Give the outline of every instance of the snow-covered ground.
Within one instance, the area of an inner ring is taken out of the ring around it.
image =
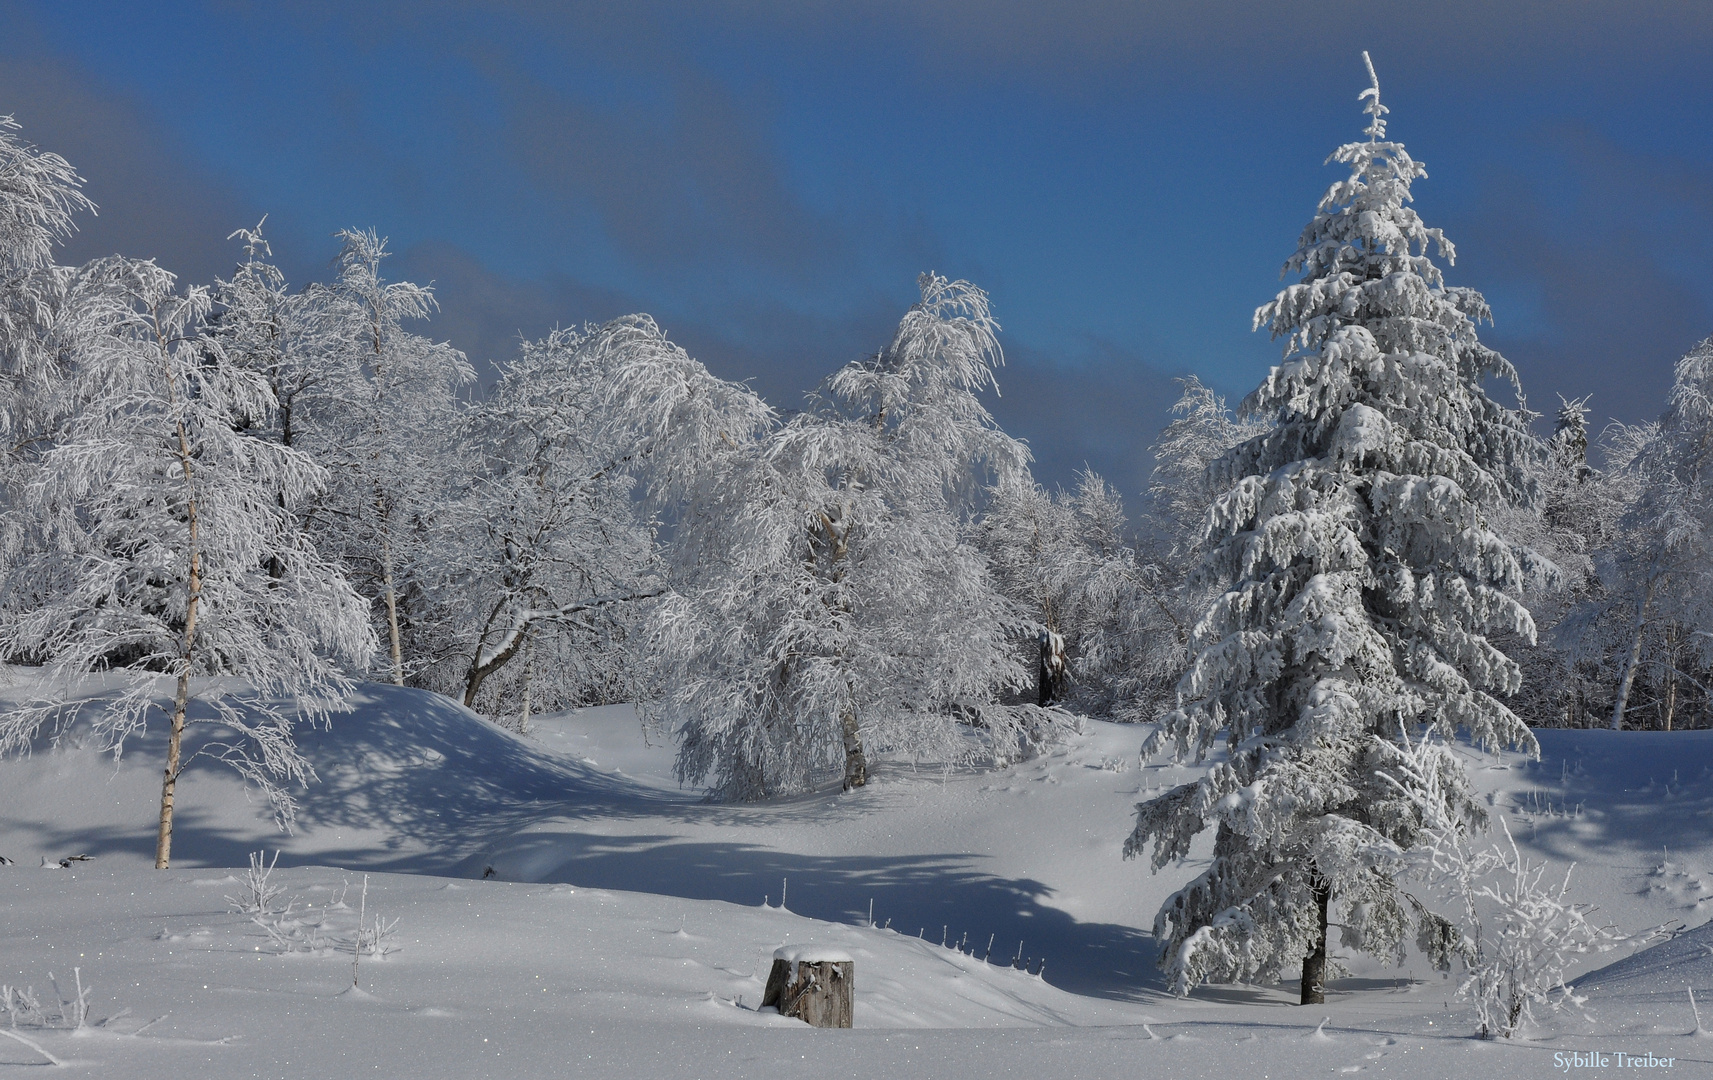
[[[1200,868],[1193,862],[1155,874],[1118,856],[1137,799],[1192,775],[1185,767],[1137,763],[1142,730],[1097,723],[1054,754],[994,773],[959,773],[884,763],[868,788],[760,806],[709,805],[671,780],[671,747],[645,737],[628,708],[592,709],[541,719],[533,737],[517,738],[428,693],[367,685],[356,712],[300,739],[322,780],[304,794],[297,834],[277,835],[266,810],[221,766],[200,761],[180,785],[173,871],[151,869],[162,737],[134,743],[120,762],[71,745],[0,764],[0,914],[0,983],[34,987],[45,1008],[91,985],[89,1024],[79,1034],[19,1021],[15,1032],[66,1065],[113,1077],[757,1076],[812,1067],[888,1077],[1288,1077],[1359,1072],[1418,1077],[1562,1072],[1568,1053],[1670,1057],[1670,1075],[1713,1075],[1713,1040],[1693,1037],[1688,987],[1713,1008],[1713,934],[1692,930],[1642,953],[1610,953],[1583,983],[1591,1011],[1512,1043],[1477,1042],[1449,984],[1419,964],[1399,970],[1356,961],[1322,1010],[1294,1007],[1294,986],[1212,988],[1184,1001],[1163,994],[1147,929],[1162,898]],[[1543,732],[1540,763],[1472,758],[1478,783],[1529,851],[1558,863],[1576,859],[1575,889],[1622,929],[1703,924],[1713,895],[1713,733]],[[773,948],[786,943],[837,946],[857,960],[856,1030],[820,1032],[757,1010]],[[297,904],[288,917],[264,918],[292,951],[227,901],[242,898],[248,854],[281,850],[274,879]],[[340,950],[362,917],[370,925],[397,919],[384,960]],[[0,1036],[0,1074],[45,1061],[32,1046]],[[45,871],[37,865],[79,853],[95,859]]]

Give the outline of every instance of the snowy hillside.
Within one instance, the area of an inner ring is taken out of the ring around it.
[[[0,982],[33,987],[51,1015],[50,971],[70,1001],[78,968],[97,1029],[75,1034],[21,1020],[17,1032],[51,1056],[118,1076],[497,1075],[751,1076],[820,1052],[838,1053],[839,1068],[905,1076],[1118,1075],[1272,1076],[1360,1070],[1433,1077],[1512,1066],[1547,1071],[1556,1052],[1591,1048],[1671,1055],[1713,1076],[1713,1051],[1695,1039],[1685,986],[1713,995],[1702,930],[1622,960],[1586,981],[1593,1013],[1514,1044],[1477,1043],[1449,985],[1425,969],[1356,966],[1322,1011],[1295,1008],[1293,988],[1213,987],[1185,1001],[1163,995],[1147,930],[1160,900],[1198,869],[1193,863],[1154,875],[1118,857],[1130,806],[1153,789],[1183,782],[1188,768],[1137,763],[1142,729],[1092,722],[1060,752],[995,773],[948,773],[882,761],[868,789],[756,806],[710,805],[670,780],[671,748],[646,738],[626,707],[544,717],[532,737],[512,736],[432,693],[365,685],[358,711],[301,740],[322,781],[303,794],[299,832],[286,838],[222,767],[199,761],[181,784],[176,869],[151,870],[160,749],[145,738],[120,761],[71,745],[0,763],[0,922]],[[1473,760],[1478,785],[1527,848],[1556,862],[1576,858],[1575,889],[1627,932],[1665,923],[1700,926],[1713,885],[1713,845],[1701,824],[1713,809],[1713,735],[1548,731],[1539,764]],[[788,941],[837,946],[857,958],[856,1031],[820,1033],[756,1010],[772,949]],[[282,850],[274,878],[290,916],[236,914],[249,851]],[[352,933],[397,918],[385,958],[362,956],[353,980]],[[42,1061],[29,1045],[0,1038],[0,1064]],[[45,871],[36,865],[79,853],[95,859]]]

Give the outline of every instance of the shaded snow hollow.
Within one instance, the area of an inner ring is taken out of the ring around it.
[[[901,1076],[1296,1076],[1340,1072],[1432,1077],[1555,1068],[1554,1052],[1600,1050],[1675,1056],[1681,1075],[1713,1075],[1713,1041],[1693,1038],[1686,989],[1713,1003],[1713,940],[1694,930],[1583,979],[1594,1012],[1512,1044],[1477,1043],[1449,986],[1419,963],[1401,970],[1357,962],[1323,1009],[1296,1009],[1290,987],[1213,987],[1185,1001],[1162,995],[1147,929],[1161,900],[1205,864],[1193,860],[1155,875],[1118,857],[1134,802],[1195,775],[1187,766],[1137,763],[1143,729],[1096,723],[1059,752],[995,773],[961,773],[883,762],[869,788],[758,806],[713,806],[671,781],[671,748],[645,737],[627,707],[586,710],[544,718],[531,738],[511,736],[434,694],[366,685],[353,712],[301,740],[322,781],[304,793],[298,833],[275,834],[265,808],[215,763],[199,761],[181,784],[173,871],[150,869],[162,739],[153,732],[118,761],[69,743],[0,766],[0,909],[0,982],[73,995],[73,966],[91,986],[91,1030],[18,1029],[54,1057],[129,1078],[204,1076],[755,1076],[835,1052],[841,1069]],[[1573,889],[1628,932],[1660,924],[1700,927],[1713,894],[1713,733],[1542,732],[1542,761],[1471,759],[1478,785],[1527,849],[1558,864],[1576,859]],[[809,945],[848,954],[856,964],[856,1031],[818,1032],[756,1010],[774,951]],[[326,944],[348,939],[359,918],[398,919],[385,959],[300,948],[285,956],[260,925],[230,910],[249,851],[282,850],[274,878]],[[41,1060],[28,1045],[0,1038],[0,1069]],[[84,852],[96,859],[47,872],[38,863]]]

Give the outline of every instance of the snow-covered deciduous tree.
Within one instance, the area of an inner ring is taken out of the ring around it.
[[[330,290],[311,299],[325,306],[327,361],[317,373],[319,391],[311,409],[300,404],[293,439],[329,471],[329,486],[307,513],[312,535],[327,553],[340,557],[357,586],[373,599],[387,649],[388,675],[395,684],[404,685],[407,669],[403,637],[412,629],[401,607],[415,596],[422,541],[430,534],[433,511],[447,496],[458,389],[474,380],[474,372],[460,351],[404,329],[405,322],[427,318],[436,307],[431,288],[410,282],[386,282],[380,272],[387,246],[373,230],[340,232],[339,276]]]
[[[72,406],[61,360],[52,338],[71,279],[71,271],[54,263],[53,248],[75,229],[74,214],[95,208],[81,190],[81,179],[66,160],[20,141],[19,126],[11,116],[0,116],[0,571],[22,541],[25,519],[17,506],[32,463],[51,445],[52,434]]]
[[[253,229],[238,229],[227,238],[242,240],[244,257],[230,280],[217,282],[213,292],[215,308],[208,331],[231,363],[265,377],[275,402],[272,427],[267,432],[252,428],[253,433],[293,446],[296,435],[295,418],[304,410],[312,412],[334,388],[349,390],[350,379],[342,377],[342,359],[341,321],[334,316],[340,307],[331,291],[319,285],[300,293],[289,292],[283,273],[270,262],[271,248],[261,231],[266,218]],[[253,424],[261,418],[242,418]]]
[[[596,395],[609,366],[613,333],[561,331],[538,342],[526,343],[488,396],[463,415],[464,459],[477,470],[465,495],[442,514],[445,542],[437,544],[450,580],[438,592],[459,611],[442,621],[457,637],[444,648],[458,686],[444,689],[498,718],[534,688],[533,703],[555,709],[579,703],[591,687],[618,685],[627,658],[614,644],[613,610],[661,591],[652,576],[652,537],[631,496],[634,478],[626,469],[625,450],[611,444]],[[546,673],[530,662],[522,684],[513,680],[483,696],[483,687],[517,658],[548,657]]]
[[[1429,248],[1450,260],[1453,247],[1409,208],[1410,184],[1424,172],[1399,143],[1387,141],[1377,82],[1360,96],[1371,119],[1366,141],[1344,145],[1331,157],[1352,171],[1328,191],[1285,268],[1303,275],[1257,311],[1255,322],[1287,341],[1283,360],[1244,403],[1244,413],[1273,423],[1219,459],[1212,474],[1225,488],[1206,517],[1206,570],[1224,589],[1196,626],[1178,708],[1166,715],[1144,749],[1203,759],[1223,735],[1224,753],[1203,778],[1140,805],[1126,854],[1151,851],[1155,869],[1184,856],[1197,833],[1216,828],[1212,865],[1164,903],[1154,925],[1163,963],[1181,992],[1203,981],[1268,978],[1301,963],[1303,1003],[1324,1001],[1329,924],[1338,923],[1346,947],[1396,957],[1412,922],[1393,873],[1398,852],[1417,842],[1423,825],[1410,800],[1378,777],[1389,746],[1423,728],[1450,737],[1461,729],[1479,746],[1536,746],[1526,727],[1498,698],[1519,686],[1519,668],[1487,639],[1498,630],[1531,637],[1529,613],[1510,593],[1523,583],[1531,556],[1492,531],[1486,508],[1528,496],[1526,465],[1537,448],[1523,414],[1493,401],[1482,388],[1490,379],[1517,385],[1512,366],[1478,340],[1475,324],[1489,313],[1479,293],[1446,286]]]
[[[78,211],[94,211],[94,204],[81,192],[82,179],[65,159],[21,141],[16,133],[21,129],[12,115],[0,115],[0,265],[8,276],[53,265],[53,248],[75,229],[74,216]]]
[[[915,598],[893,583],[901,610],[885,613],[874,625],[908,635],[892,653],[901,678],[879,700],[894,699],[865,720],[854,707],[843,712],[847,787],[863,783],[861,727],[870,726],[880,744],[903,747],[935,727],[949,743],[954,718],[986,726],[1002,759],[1019,752],[1021,734],[1045,723],[1033,713],[996,706],[1000,689],[1019,685],[1006,639],[1015,621],[968,532],[985,491],[1027,469],[1028,448],[999,429],[978,394],[997,387],[993,369],[1004,362],[986,292],[968,283],[925,273],[917,279],[922,298],[906,312],[886,349],[869,360],[847,364],[826,381],[832,407],[824,424],[791,424],[782,434],[783,453],[797,456],[803,470],[820,470],[835,496],[819,515],[827,544],[824,573],[837,577],[843,558],[875,543],[904,557],[903,566],[875,570],[918,577]],[[866,501],[881,515],[867,535],[855,509]]]
[[[0,116],[0,377],[0,416],[15,416],[29,377],[51,362],[40,352],[42,333],[52,322],[70,272],[54,264],[53,248],[75,229],[74,214],[95,209],[81,190],[82,180],[66,160],[21,141],[16,133],[21,129],[12,116]]]
[[[1255,416],[1234,417],[1225,400],[1193,375],[1180,380],[1182,393],[1172,409],[1173,417],[1151,448],[1157,463],[1149,482],[1150,511],[1167,547],[1162,557],[1170,562],[1174,575],[1183,578],[1198,564],[1204,548],[1206,519],[1217,498],[1224,493],[1211,470],[1230,450],[1265,431],[1266,422]]]
[[[288,825],[296,808],[288,786],[312,775],[291,737],[297,719],[325,720],[349,685],[339,665],[367,665],[374,643],[361,599],[303,537],[293,513],[326,479],[303,454],[236,430],[239,418],[268,416],[272,396],[263,378],[232,365],[202,327],[212,303],[206,289],[176,290],[172,275],[150,263],[113,256],[78,271],[59,328],[79,404],[38,462],[25,492],[30,541],[8,569],[0,615],[0,659],[41,667],[24,704],[0,719],[0,752],[25,750],[44,724],[66,725],[87,712],[94,732],[117,753],[155,709],[166,713],[170,731],[159,818],[157,867],[169,863],[176,782],[187,763],[179,752],[193,697],[237,737],[215,751],[267,794],[282,825]],[[161,703],[161,679],[173,680],[169,704]],[[90,698],[90,678],[98,674],[105,693]],[[226,676],[200,685],[199,676]]]
[[[1073,492],[1049,492],[1023,473],[992,491],[976,533],[1000,589],[1029,619],[1022,644],[1027,662],[1037,666],[1037,704],[1064,701],[1089,714],[1129,720],[1145,717],[1179,669],[1171,591],[1155,565],[1142,561],[1131,538],[1120,498],[1100,476],[1085,471]]]
[[[1530,583],[1523,596],[1540,635],[1533,645],[1515,636],[1496,635],[1494,640],[1521,665],[1522,685],[1511,701],[1512,709],[1533,726],[1586,726],[1609,711],[1616,667],[1613,655],[1623,651],[1608,640],[1622,618],[1617,613],[1618,602],[1608,581],[1614,548],[1623,543],[1621,520],[1634,502],[1634,478],[1627,469],[1602,472],[1591,466],[1586,399],[1562,400],[1545,453],[1531,467],[1541,496],[1535,504],[1494,508],[1493,517],[1500,532],[1539,553],[1552,570]],[[1602,437],[1607,464],[1621,464],[1630,457],[1619,444],[1635,433],[1619,425]]]
[[[996,588],[970,530],[983,491],[1027,464],[1026,448],[1000,431],[976,395],[991,384],[1000,353],[985,294],[970,284],[923,274],[921,302],[909,309],[886,350],[834,373],[816,405],[751,446],[735,445],[704,478],[682,511],[673,569],[675,593],[662,607],[657,639],[667,660],[664,711],[679,732],[679,776],[729,798],[759,798],[804,789],[823,770],[839,770],[848,789],[866,782],[870,755],[882,750],[955,761],[981,753],[1009,759],[1048,734],[1055,716],[1034,706],[1001,705],[1000,694],[1032,683],[1013,647],[1022,619]]]
[[[1266,430],[1267,420],[1250,415],[1234,416],[1223,398],[1192,375],[1181,380],[1182,393],[1172,409],[1173,417],[1151,447],[1156,463],[1148,481],[1149,529],[1142,536],[1140,553],[1148,586],[1140,611],[1149,612],[1145,631],[1145,694],[1137,696],[1131,715],[1148,721],[1173,708],[1173,689],[1188,660],[1191,630],[1219,593],[1218,582],[1196,573],[1205,555],[1206,519],[1217,497],[1225,492],[1212,469],[1230,450]]]
[[[1025,646],[1036,666],[1036,702],[1043,706],[1067,698],[1070,692],[1070,653],[1076,650],[1080,621],[1076,610],[1079,588],[1088,571],[1067,496],[1047,491],[1025,474],[994,491],[977,535],[1001,590],[1027,613],[1034,624],[1032,638]]]
[[[1629,719],[1633,689],[1648,660],[1646,647],[1651,634],[1661,638],[1653,662],[1659,673],[1662,726],[1669,727],[1679,680],[1695,677],[1680,669],[1687,652],[1705,669],[1713,658],[1713,480],[1713,339],[1708,339],[1678,361],[1666,409],[1655,430],[1630,434],[1635,456],[1624,465],[1635,474],[1636,501],[1623,522],[1624,535],[1615,563],[1616,590],[1632,611],[1609,725],[1616,730],[1635,725]]]
[[[1156,560],[1146,558],[1137,543],[1117,492],[1098,475],[1085,471],[1069,499],[1073,533],[1078,539],[1085,571],[1074,594],[1083,625],[1072,664],[1071,699],[1079,709],[1129,723],[1155,717],[1181,665],[1182,638],[1170,604],[1175,589]]]
[[[686,505],[673,552],[674,591],[660,607],[653,635],[665,685],[659,711],[679,739],[678,773],[685,782],[707,782],[713,795],[734,799],[758,799],[803,789],[818,771],[844,762],[842,720],[860,687],[846,678],[847,671],[878,675],[887,658],[872,635],[858,634],[850,622],[859,605],[868,611],[871,598],[855,594],[849,572],[850,552],[839,541],[839,529],[856,510],[849,501],[814,534],[831,493],[823,479],[769,453],[769,443],[739,447],[715,460],[705,488]],[[822,568],[826,561],[838,564],[836,573]]]
[[[463,458],[477,470],[466,493],[446,513],[436,541],[448,579],[433,591],[456,610],[441,621],[455,637],[439,650],[448,657],[444,689],[499,717],[526,699],[547,709],[633,696],[640,689],[642,605],[666,591],[655,560],[653,524],[643,514],[709,464],[714,449],[747,444],[770,417],[769,409],[746,388],[718,380],[667,338],[651,317],[637,315],[577,331],[563,329],[524,347],[486,399],[465,414]],[[653,498],[641,503],[632,497],[639,480]]]

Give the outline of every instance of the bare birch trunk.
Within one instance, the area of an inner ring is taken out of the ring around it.
[[[390,540],[383,529],[382,540],[383,566],[383,590],[388,619],[390,653],[393,683],[401,687],[405,685],[402,674],[402,657],[396,599],[393,577],[393,566]]]
[[[180,769],[182,736],[185,726],[189,685],[189,676],[187,671],[180,674],[178,679],[169,737],[168,757],[164,772],[157,837],[155,869],[169,869],[176,793],[176,780]]]
[[[1612,730],[1622,730],[1624,717],[1626,713],[1628,700],[1639,663],[1643,636],[1646,624],[1646,611],[1654,589],[1654,584],[1651,578],[1638,602],[1632,642],[1618,690],[1610,725]]]
[[[191,453],[183,423],[179,421],[177,428],[183,478],[187,494],[187,517],[190,563],[187,585],[187,603],[180,671],[177,684],[169,738],[168,758],[164,773],[157,839],[156,869],[169,868],[177,778],[180,768],[182,736],[185,726],[201,587],[201,568],[198,521]]]
[[[1677,693],[1677,670],[1675,665],[1678,635],[1676,624],[1668,625],[1666,637],[1667,643],[1667,665],[1665,674],[1666,684],[1662,707],[1663,730],[1670,732],[1673,728],[1674,716]]]
[[[534,671],[534,654],[533,637],[529,637],[525,647],[526,651],[521,715],[519,731],[523,734],[528,734],[530,729],[531,697],[531,689]]]
[[[861,744],[857,720],[854,708],[847,704],[841,719],[841,730],[846,758],[845,770],[842,788],[847,791],[865,785],[867,776],[865,755]]]

